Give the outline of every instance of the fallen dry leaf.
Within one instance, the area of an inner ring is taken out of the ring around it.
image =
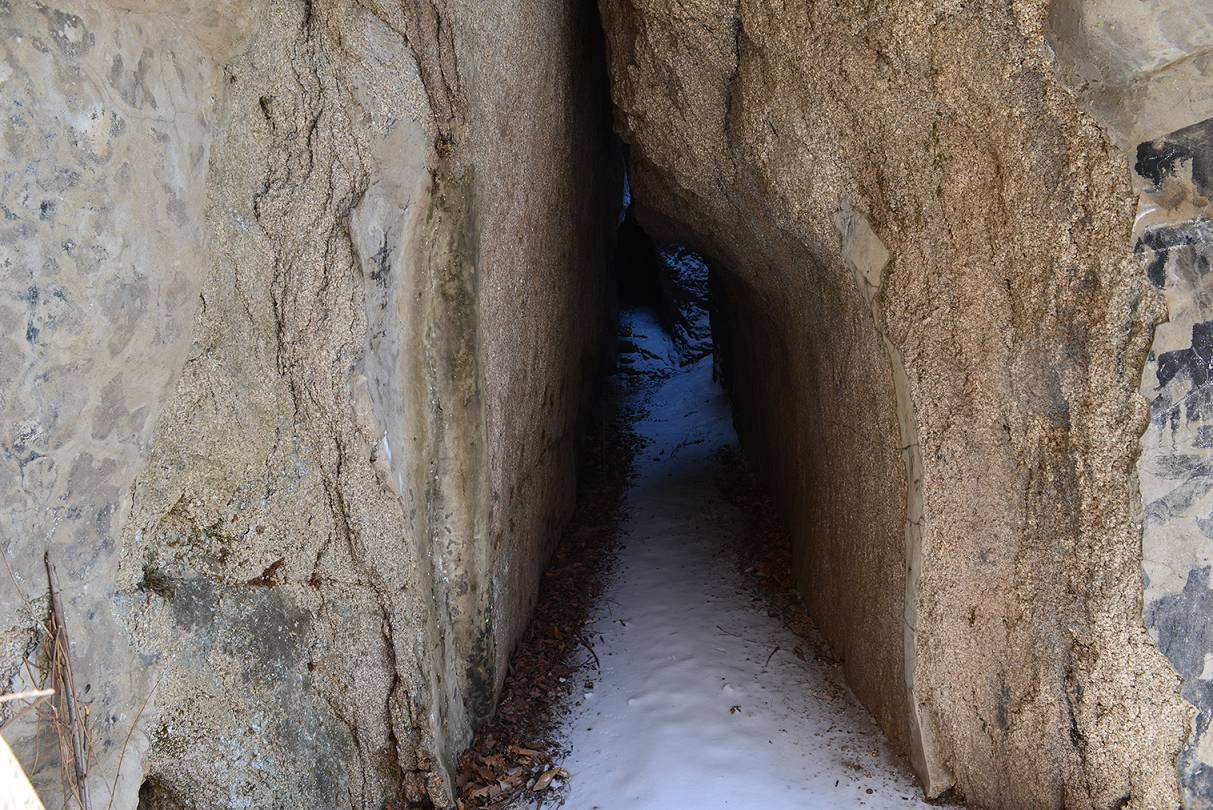
[[[553,768],[540,775],[536,780],[532,789],[536,792],[540,792],[548,788],[554,779],[559,778],[568,778],[568,773],[562,768]]]
[[[615,412],[591,429],[598,452],[588,453],[579,483],[578,508],[545,574],[532,622],[511,659],[493,719],[478,730],[469,749],[460,756],[457,778],[458,794],[467,810],[503,810],[519,806],[518,801],[538,784],[543,784],[545,803],[555,803],[565,786],[566,773],[560,769],[541,783],[547,767],[563,755],[556,733],[566,707],[562,701],[583,681],[579,639],[610,570],[617,548],[616,528],[622,514],[623,494],[634,472],[632,463],[636,450],[645,443],[633,430],[626,414]]]
[[[533,758],[539,758],[543,756],[542,752],[533,749],[511,744],[508,749],[510,752],[521,756]]]

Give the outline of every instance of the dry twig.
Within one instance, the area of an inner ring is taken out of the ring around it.
[[[70,654],[70,645],[54,566],[47,551],[44,558],[47,575],[51,606],[50,626],[46,644],[51,679],[56,688],[56,700],[52,701],[51,712],[59,745],[65,781],[80,810],[90,810],[87,777],[91,747],[87,725],[87,713],[80,712]]]
[[[577,639],[585,649],[589,652],[593,659],[596,670],[601,672],[601,667],[599,659],[593,648],[580,631],[575,633]]]
[[[765,662],[763,666],[764,671],[768,667],[773,657],[781,648],[777,645],[772,650]]]

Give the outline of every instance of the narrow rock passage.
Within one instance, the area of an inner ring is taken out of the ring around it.
[[[736,443],[726,395],[712,379],[711,357],[683,369],[669,360],[674,352],[654,313],[640,308],[623,314],[620,386],[626,386],[625,405],[638,414],[635,429],[647,442],[636,458],[636,476],[627,492],[616,575],[604,592],[587,634],[601,667],[589,662],[562,731],[569,755],[564,764],[572,776],[566,806],[576,808],[812,808],[925,806],[908,771],[890,752],[875,723],[845,687],[837,667],[809,653],[804,661],[792,652],[805,643],[755,602],[737,568],[734,544],[746,517],[718,495],[718,451]]]

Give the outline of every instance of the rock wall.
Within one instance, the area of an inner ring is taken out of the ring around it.
[[[48,603],[43,551],[58,564],[77,680],[94,729],[93,801],[128,807],[388,806],[450,802],[450,763],[491,705],[534,599],[541,565],[572,505],[576,442],[609,304],[606,265],[621,190],[609,136],[597,19],[590,8],[547,0],[255,0],[1,0],[0,369],[0,545],[10,586],[0,590],[0,691],[40,682]],[[1192,1],[1072,0],[775,3],[771,0],[601,0],[617,128],[629,142],[637,215],[651,233],[703,252],[715,267],[713,323],[743,434],[797,535],[795,561],[809,607],[842,658],[853,688],[916,767],[927,792],[996,807],[1213,807],[1209,523],[1208,295],[1212,12]],[[32,713],[4,728],[51,805],[62,799],[51,729]]]
[[[1140,196],[1134,229],[1135,247],[1144,275],[1160,295],[1165,320],[1156,327],[1139,389],[1151,408],[1149,425],[1141,437],[1137,469],[1144,512],[1142,540],[1145,624],[1183,681],[1183,696],[1197,708],[1191,735],[1178,763],[1185,807],[1213,807],[1213,738],[1208,733],[1213,710],[1212,673],[1206,663],[1213,654],[1213,605],[1208,584],[1210,492],[1213,482],[1204,414],[1209,396],[1206,327],[1210,287],[1207,270],[1213,253],[1209,169],[1213,162],[1213,84],[1207,80],[1213,67],[1213,8],[1177,1],[1144,6],[1122,0],[1055,1],[1050,8],[1046,39],[1056,56],[1058,72],[1082,104],[1107,127],[1108,134],[1128,155]]]
[[[1207,79],[1213,70],[1213,7],[1189,0],[1161,0],[1147,4],[1124,0],[1052,0],[1048,9],[1045,34],[1057,74],[1092,115],[1098,118],[1114,141],[1131,153],[1139,143],[1153,140],[1213,116],[1213,84]]]
[[[1174,807],[1182,797],[1176,766],[1190,732],[1190,707],[1180,696],[1176,667],[1159,652],[1142,619],[1142,522],[1134,466],[1150,414],[1137,389],[1163,305],[1132,252],[1136,197],[1126,145],[1176,129],[1175,90],[1198,112],[1208,83],[1201,84],[1203,6],[1193,3],[1045,2],[827,2],[602,0],[618,129],[630,146],[630,176],[639,219],[658,238],[677,239],[706,254],[721,276],[718,316],[742,439],[764,467],[796,537],[796,561],[807,604],[844,661],[853,689],[912,760],[929,795],[951,794],[984,807]],[[1170,653],[1147,606],[1154,633],[1195,692],[1193,653],[1208,644],[1197,628]]]
[[[509,653],[529,614],[541,565],[572,504],[577,430],[602,338],[606,267],[619,193],[593,12],[563,4],[266,0],[228,6],[180,0],[48,4],[19,0],[1,6],[4,99],[3,294],[5,386],[2,550],[17,587],[0,590],[0,674],[5,692],[37,679],[37,648],[48,605],[40,555],[48,548],[60,568],[76,673],[95,720],[94,800],[154,807],[372,806],[450,801],[448,769],[474,723],[489,712]],[[46,727],[28,717],[6,733],[29,767]],[[53,803],[58,763],[42,754],[33,777]]]
[[[150,684],[143,662],[127,640],[124,611],[114,604],[116,567],[130,513],[130,486],[146,460],[155,428],[186,361],[202,283],[209,271],[205,219],[210,148],[223,126],[224,79],[218,65],[240,48],[253,22],[234,5],[211,14],[183,3],[152,17],[114,8],[5,2],[0,9],[0,75],[4,110],[0,296],[2,348],[0,545],[7,568],[0,599],[0,691],[29,685],[27,666],[37,667],[48,604],[43,552],[49,549],[62,581],[79,687],[92,705],[98,758],[94,798],[115,778],[119,748]],[[5,728],[5,733],[28,768],[39,745],[43,751],[34,777],[50,807],[60,804],[54,737],[45,723]],[[139,785],[140,737],[125,763],[127,807]]]
[[[1140,391],[1150,401],[1150,426],[1142,437],[1138,471],[1145,514],[1143,540],[1146,623],[1161,649],[1184,680],[1183,694],[1198,710],[1192,738],[1179,763],[1189,808],[1213,807],[1213,739],[1208,732],[1213,714],[1213,595],[1210,585],[1213,493],[1213,443],[1206,417],[1213,395],[1209,380],[1213,349],[1209,298],[1213,288],[1209,275],[1213,252],[1213,186],[1207,169],[1213,162],[1213,118],[1138,146],[1136,168],[1144,192],[1137,222],[1138,248],[1146,276],[1164,297],[1168,319],[1156,328]]]

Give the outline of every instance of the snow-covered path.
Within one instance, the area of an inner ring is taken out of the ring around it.
[[[647,413],[634,427],[649,443],[636,458],[637,475],[627,492],[617,572],[587,632],[602,666],[599,674],[591,665],[582,672],[592,687],[580,683],[562,733],[570,753],[563,765],[572,775],[566,806],[578,810],[626,808],[900,808],[926,806],[905,767],[890,752],[876,725],[847,690],[836,667],[821,661],[802,661],[790,651],[804,643],[753,601],[736,566],[731,537],[743,527],[743,516],[716,496],[716,452],[735,441],[727,400],[712,379],[710,358],[681,371],[668,361],[671,346],[651,312],[634,309],[623,316],[637,350],[623,360],[660,380],[633,394]]]

